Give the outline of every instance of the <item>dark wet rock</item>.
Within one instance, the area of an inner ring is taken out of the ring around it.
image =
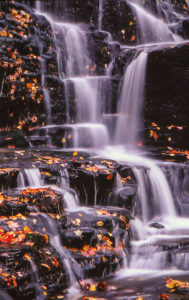
[[[101,278],[116,271],[123,263],[123,257],[120,250],[129,248],[129,236],[128,232],[129,220],[131,217],[127,210],[99,208],[100,210],[89,208],[87,212],[81,211],[75,213],[71,212],[64,215],[61,218],[62,229],[61,234],[63,245],[67,247],[76,261],[80,264],[86,278]],[[115,249],[116,241],[119,241],[119,247]],[[116,231],[113,229],[116,223]]]
[[[157,229],[161,229],[165,228],[165,226],[159,223],[152,223],[151,222],[150,227],[153,227]]]
[[[0,190],[5,190],[9,188],[16,188],[17,186],[17,181],[18,175],[20,170],[17,168],[3,168],[1,169],[0,170]]]
[[[170,29],[174,32],[181,36],[185,39],[189,39],[189,18],[185,18],[187,19],[180,20],[175,26],[171,26]]]
[[[29,143],[20,130],[8,130],[6,131],[1,131],[0,134],[0,147],[13,148],[25,148],[29,146]]]
[[[105,0],[103,9],[104,9],[103,13],[102,26],[103,30],[109,31],[112,35],[114,39],[126,44],[135,44],[137,39],[136,26],[136,17],[128,3],[126,1],[110,0],[112,1],[106,0]]]
[[[0,199],[1,203],[0,208],[0,215],[3,216],[12,216],[16,215],[20,213],[22,214],[26,214],[27,212],[27,206],[26,204],[21,202],[18,197],[14,196],[7,195],[2,193],[1,195],[0,193]]]
[[[126,165],[120,165],[117,170],[119,175],[120,175],[122,182],[122,184],[132,184],[136,183],[136,179],[133,171],[131,167]]]
[[[67,18],[71,21],[89,23],[95,23],[97,22],[98,14],[98,1],[96,0],[89,1],[85,0],[68,0],[70,1],[66,1],[66,14]]]
[[[115,170],[104,167],[102,164],[96,165],[92,163],[86,163],[81,161],[77,167],[72,168],[68,168],[70,183],[71,187],[76,190],[83,204],[94,205],[102,204],[106,204],[108,199],[109,195],[113,189],[115,178],[115,174],[116,176]],[[74,166],[74,161],[73,164]]]
[[[57,74],[57,65],[54,59],[53,52],[49,54],[49,48],[52,48],[51,31],[50,25],[46,18],[35,14],[33,10],[26,6],[8,1],[4,1],[1,5],[0,28],[1,32],[0,41],[2,45],[1,50],[0,79],[2,83],[0,105],[1,117],[0,128],[18,128],[26,131],[31,130],[35,127],[46,123],[45,109],[45,105],[43,101],[43,91],[41,85],[41,64],[45,59],[46,68],[49,75],[53,74]]]
[[[85,228],[79,227],[79,231],[77,233],[77,230],[74,231],[70,230],[63,232],[61,236],[63,245],[69,248],[76,248],[79,250],[83,248],[86,244],[88,245],[92,245],[94,246],[97,242],[97,237],[95,237],[95,233],[94,229],[89,228]],[[76,234],[78,233],[78,235]]]
[[[146,141],[148,140],[151,134],[151,142],[156,145],[163,146],[167,145],[171,147],[177,145],[177,147],[188,148],[188,117],[187,113],[188,109],[188,95],[187,91],[188,79],[188,68],[189,62],[188,49],[188,45],[186,44],[180,46],[167,48],[149,53],[147,70],[146,81],[146,99],[144,113],[144,117],[148,126],[155,123],[154,127],[148,131],[148,138],[146,135]]]
[[[67,286],[68,281],[68,277],[58,255],[50,245],[48,236],[46,233],[46,229],[39,214],[34,214],[27,217],[20,214],[7,218],[0,216],[0,223],[1,230],[0,235],[0,262],[1,274],[0,287],[4,289],[15,299],[33,299],[38,292],[43,295],[53,296]],[[38,283],[36,280],[36,270],[38,274]],[[35,285],[37,283],[37,291]]]
[[[127,186],[119,191],[117,197],[117,204],[119,207],[123,207],[129,209],[130,211],[133,207],[135,203],[135,196],[137,192],[137,189],[135,185],[130,185],[128,184]]]
[[[39,211],[44,212],[52,213],[56,213],[58,214],[62,212],[63,208],[63,202],[62,195],[57,192],[56,192],[51,188],[30,188],[26,190],[21,191],[20,200],[25,203],[28,203],[28,205],[36,207]]]
[[[126,48],[125,50],[121,50],[118,54],[117,56],[116,54],[114,66],[112,74],[114,75],[120,80],[124,74],[127,66],[129,65],[136,55],[137,54],[136,49],[128,49]]]
[[[109,64],[112,60],[113,57],[120,51],[120,47],[119,43],[113,42],[115,43],[109,43],[109,37],[108,33],[99,31],[91,32],[89,36],[91,40],[91,49],[94,57],[93,57],[95,65],[91,67],[91,69],[95,74],[100,75],[104,75]]]

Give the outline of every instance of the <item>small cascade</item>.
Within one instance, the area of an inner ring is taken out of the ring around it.
[[[40,0],[36,0],[35,3],[35,8],[37,11],[41,11],[41,1]]]
[[[49,17],[47,17],[51,24],[53,32],[54,43],[56,48],[57,54],[57,58],[59,74],[60,78],[66,78],[78,76],[83,76],[88,74],[89,67],[91,62],[89,56],[88,51],[88,47],[87,43],[86,34],[80,27],[74,24],[64,23],[56,23],[52,21]],[[64,59],[66,54],[66,60]],[[85,55],[82,54],[85,53]]]
[[[151,42],[155,43],[160,42],[177,41],[181,41],[183,39],[182,38],[178,36],[173,34],[169,29],[167,25],[161,20],[150,13],[144,8],[140,6],[129,1],[130,4],[132,9],[136,12],[137,16],[137,18],[138,30],[140,34],[139,39],[142,43],[147,43]]]
[[[64,200],[68,209],[74,209],[78,208],[79,204],[79,200],[77,194],[70,190],[65,191],[67,190],[65,190],[63,194],[64,198]]]
[[[175,22],[180,21],[178,20],[183,19],[183,16],[177,12],[173,9],[173,6],[170,0],[166,0],[164,1],[156,1],[157,9],[157,13],[159,17],[163,18],[164,21],[169,24]]]
[[[21,189],[27,187],[40,187],[44,184],[42,179],[41,178],[41,174],[39,170],[40,169],[34,168],[32,169],[25,169],[19,173],[17,181],[17,187]]]
[[[77,122],[80,123],[86,123],[84,122],[94,123],[98,121],[99,117],[98,108],[99,108],[98,99],[98,80],[90,78],[89,79],[85,78],[73,78],[72,81],[74,85],[77,109]]]
[[[69,177],[68,173],[66,169],[62,170],[60,170],[60,180],[59,184],[60,188],[68,188],[69,186]]]
[[[57,226],[56,225],[52,218],[51,218],[46,214],[41,214],[41,217],[45,226],[48,226],[49,230],[50,240],[50,242],[53,248],[55,248],[58,254],[59,254],[63,264],[67,271],[71,285],[73,285],[75,284],[77,279],[74,274],[79,274],[80,278],[84,277],[83,276],[80,269],[77,265],[77,263],[70,255],[69,251],[65,248],[62,245],[61,240],[60,242],[60,237]],[[77,267],[77,270],[73,270],[73,266],[76,268]]]
[[[107,128],[102,124],[101,115],[106,108],[107,99],[109,98],[109,91],[111,91],[109,76],[90,76],[90,68],[92,65],[88,49],[88,42],[86,32],[78,26],[74,24],[64,23],[57,23],[44,14],[43,14],[48,20],[50,22],[53,34],[53,40],[56,50],[58,69],[59,77],[62,81],[64,87],[66,102],[66,112],[67,124],[62,126],[73,129],[73,147],[100,147],[108,144],[109,140]],[[70,117],[70,109],[69,96],[70,86],[73,91],[75,97],[76,125]],[[50,127],[46,126],[47,127],[42,129],[47,131],[45,133],[50,135]],[[51,115],[50,111],[48,115]]]
[[[32,272],[33,281],[35,288],[35,293],[36,293],[35,297],[37,297],[34,299],[39,300],[45,300],[45,298],[46,298],[40,285],[39,284],[39,276],[37,271],[37,267],[34,261],[32,260],[29,261],[31,266]]]
[[[119,113],[119,117],[116,125],[115,134],[115,144],[125,143],[127,147],[132,148],[136,148],[137,143],[139,134],[138,135],[138,130],[141,126],[141,113],[142,105],[144,98],[144,93],[145,79],[147,60],[148,54],[145,52],[141,52],[131,63],[126,69],[124,77],[122,89],[120,98],[118,111]]]
[[[102,30],[102,24],[103,14],[103,10],[104,0],[99,0],[99,4],[98,15],[98,29],[99,31]]]
[[[138,182],[138,186],[140,198],[140,202],[142,206],[142,217],[143,221],[149,221],[152,217],[159,216],[163,217],[169,216],[173,217],[176,216],[176,211],[174,201],[166,178],[164,174],[160,168],[152,161],[148,160],[147,163],[144,163],[144,166],[148,168],[146,170],[134,168],[134,172],[136,176]]]
[[[109,134],[107,129],[103,124],[93,123],[84,123],[82,124],[77,124],[72,126],[74,129],[74,143],[73,147],[76,148],[85,148],[94,147],[94,148],[107,146],[109,142]]]

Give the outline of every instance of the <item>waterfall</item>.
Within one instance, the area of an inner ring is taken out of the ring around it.
[[[28,186],[31,187],[39,187],[43,185],[43,180],[41,179],[41,175],[39,169],[35,168],[31,169],[25,169],[19,173],[17,181],[17,184],[18,188],[24,188]]]
[[[47,17],[52,27],[54,43],[56,48],[57,59],[58,65],[59,74],[60,78],[65,78],[77,76],[82,76],[87,75],[89,71],[89,67],[91,63],[89,56],[86,35],[85,31],[78,26],[74,24],[68,23],[53,22],[53,20]],[[66,61],[65,59],[66,56]]]
[[[139,198],[142,208],[142,219],[146,222],[157,216],[166,217],[170,216],[172,217],[176,217],[176,211],[173,198],[170,187],[164,174],[162,171],[153,161],[147,160],[143,164],[146,168],[147,166],[146,175],[143,171],[143,169],[134,168],[134,172],[136,176],[138,183],[139,194]]]
[[[116,126],[115,135],[115,143],[118,144],[122,143],[126,144],[130,148],[136,148],[137,143],[138,139],[138,131],[141,126],[140,121],[141,123],[141,111],[144,95],[145,78],[146,72],[146,67],[148,54],[145,52],[141,52],[136,59],[135,58],[127,68],[124,76],[122,89],[119,106],[118,110],[119,116]]]
[[[137,148],[137,144],[141,139],[140,130],[143,126],[142,121],[142,112],[145,99],[145,91],[146,73],[149,50],[148,44],[164,46],[183,40],[171,32],[168,25],[181,17],[173,10],[169,16],[163,4],[168,4],[172,11],[172,6],[169,1],[156,1],[158,16],[153,15],[148,9],[142,6],[143,0],[132,1],[127,0],[135,15],[139,34],[137,41],[140,46],[131,62],[126,66],[124,76],[120,86],[120,95],[116,113],[117,120],[113,137],[113,146],[110,146],[110,128],[102,123],[102,116],[105,112],[103,92],[108,93],[110,84],[103,84],[106,79],[110,80],[114,69],[115,57],[110,62],[105,75],[98,76],[92,75],[91,68],[93,64],[93,54],[89,50],[89,38],[83,24],[58,23],[48,18],[52,29],[52,37],[56,52],[59,78],[64,86],[65,93],[67,122],[61,125],[64,129],[71,130],[73,138],[73,149],[93,148],[97,156],[111,159],[116,161],[120,164],[128,164],[134,172],[138,187],[137,204],[134,212],[136,217],[131,223],[131,234],[132,238],[130,263],[126,270],[121,270],[117,278],[126,278],[130,275],[142,274],[146,272],[152,277],[155,272],[168,275],[171,270],[178,272],[182,260],[188,265],[188,254],[173,253],[176,266],[171,267],[168,262],[169,251],[165,250],[168,243],[179,243],[179,239],[187,240],[183,227],[189,229],[189,225],[184,217],[179,217],[179,213],[175,204],[175,189],[173,194],[166,176],[164,168],[159,166],[159,162],[148,158]],[[20,186],[27,181],[35,187],[41,182],[38,175],[36,180],[30,170],[19,176]],[[69,191],[63,194],[68,210],[74,210],[79,205],[79,201]],[[65,256],[57,232],[52,232],[51,240],[64,262]],[[104,4],[104,0],[99,0],[98,23],[98,31],[102,30],[102,24]],[[70,114],[69,92],[71,86],[74,96],[75,119],[73,120]],[[96,204],[97,188],[96,176],[94,180],[95,195],[94,204]],[[73,274],[67,259],[66,259],[68,272]],[[117,175],[118,189],[123,186]],[[53,224],[46,220],[52,228]],[[44,89],[46,83],[42,80]],[[46,69],[42,68],[43,75]],[[161,20],[162,15],[166,21]],[[50,112],[46,110],[50,117]]]
[[[104,94],[109,92],[110,88],[109,80],[109,76],[92,76],[91,73],[92,60],[91,60],[88,48],[88,41],[86,32],[78,25],[67,23],[61,23],[55,22],[48,16],[43,13],[39,13],[46,17],[50,23],[52,31],[52,38],[56,51],[59,77],[62,82],[65,91],[67,124],[63,125],[65,129],[70,127],[73,131],[73,147],[93,147],[95,148],[107,145],[109,142],[109,136],[107,128],[102,122],[102,114],[105,100],[104,99]],[[73,89],[75,100],[76,120],[71,122],[70,113],[70,105],[68,97],[71,85]],[[47,114],[51,120],[51,111],[47,110]]]
[[[132,9],[136,12],[137,16],[137,22],[138,28],[139,34],[140,32],[139,38],[142,43],[147,43],[151,42],[155,43],[160,42],[177,41],[181,41],[183,39],[182,38],[172,33],[164,22],[147,11],[147,10],[140,6],[136,4],[132,3],[130,3]]]
[[[102,30],[102,25],[103,11],[104,0],[99,0],[99,4],[98,17],[98,29],[99,31]]]
[[[99,118],[98,107],[99,107],[98,98],[98,79],[92,78],[74,78],[76,79],[72,79],[74,86],[75,94],[76,98],[77,112],[77,121],[80,123],[90,122],[91,123],[97,123]]]

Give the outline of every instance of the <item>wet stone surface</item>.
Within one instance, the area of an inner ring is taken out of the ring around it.
[[[0,197],[0,287],[15,299],[33,299],[38,294],[43,296],[45,300],[60,296],[65,293],[64,289],[70,285],[70,272],[62,257],[71,257],[71,263],[70,268],[79,283],[80,289],[86,292],[88,286],[94,290],[93,284],[88,282],[90,278],[96,280],[95,290],[106,290],[105,285],[101,281],[119,270],[128,259],[130,246],[130,233],[129,224],[132,217],[129,210],[116,207],[102,206],[109,204],[108,199],[114,191],[116,173],[118,168],[127,187],[126,177],[131,180],[129,176],[132,172],[128,166],[121,167],[117,162],[101,159],[90,159],[86,154],[75,152],[64,154],[59,154],[39,151],[37,152],[21,150],[16,152],[10,150],[7,154],[0,156],[4,168],[0,169],[0,174],[3,178]],[[21,183],[31,184],[26,170],[39,170],[39,174],[35,171],[34,176],[40,176],[44,186],[38,187],[19,187],[21,173],[25,179]],[[82,200],[83,185],[86,191],[86,197],[82,203],[86,206],[86,198],[90,206],[77,208],[76,212],[68,210],[69,202],[78,194]],[[8,165],[20,165],[20,159],[29,168],[8,168]],[[95,186],[98,191],[96,199],[98,206],[94,206],[94,193],[90,195]],[[66,185],[67,179],[76,192]],[[57,236],[61,240],[57,245],[54,239]],[[10,176],[14,183],[11,190],[11,185]],[[56,186],[64,184],[61,190]],[[66,193],[71,193],[71,198],[67,197]]]

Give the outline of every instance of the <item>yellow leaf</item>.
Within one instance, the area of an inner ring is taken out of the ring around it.
[[[41,266],[43,266],[50,270],[51,270],[51,267],[49,265],[45,264],[42,263]]]
[[[102,226],[105,224],[101,221],[99,221],[98,220],[97,225],[101,227]]]
[[[82,233],[82,231],[78,229],[79,230],[74,231],[74,232],[77,236],[81,237]]]
[[[75,225],[79,226],[81,222],[81,220],[77,218],[74,220],[72,220],[72,223]]]
[[[31,257],[29,256],[30,255],[26,253],[24,256],[27,260],[31,261]]]
[[[95,285],[91,285],[90,287],[90,291],[96,291],[96,286]]]
[[[24,232],[27,233],[29,233],[31,231],[29,227],[27,226],[24,227]]]

